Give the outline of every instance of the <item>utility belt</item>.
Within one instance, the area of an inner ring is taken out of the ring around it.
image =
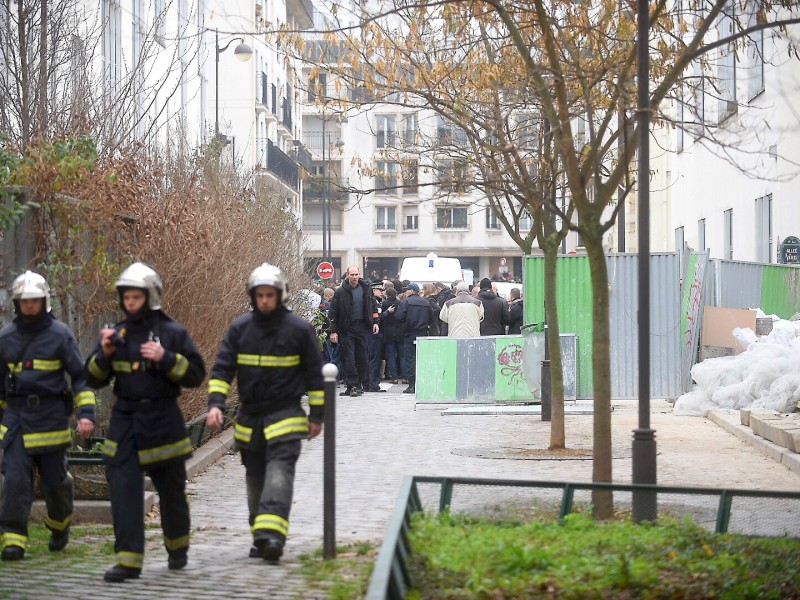
[[[174,403],[178,399],[174,397],[168,398],[148,398],[136,399],[121,397],[117,397],[114,407],[126,412],[141,412],[145,413],[154,411],[163,407],[168,403]]]
[[[16,410],[28,408],[33,409],[39,408],[41,405],[53,402],[64,402],[66,397],[62,394],[54,395],[46,395],[30,394],[26,396],[10,396],[6,399],[8,406]]]

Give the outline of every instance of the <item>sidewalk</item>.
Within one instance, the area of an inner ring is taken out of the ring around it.
[[[250,545],[243,471],[237,455],[226,453],[189,482],[193,527],[189,566],[182,572],[168,572],[159,528],[149,529],[145,566],[141,579],[116,585],[104,583],[101,575],[113,562],[111,555],[91,564],[74,564],[67,549],[63,556],[31,554],[21,563],[0,563],[0,597],[78,599],[143,598],[325,598],[324,591],[310,591],[298,570],[300,556],[321,548],[323,536],[323,437],[306,443],[298,467],[289,539],[284,557],[277,567],[246,556]],[[449,405],[415,405],[413,396],[401,394],[404,386],[396,385],[387,393],[371,393],[357,398],[337,397],[336,452],[337,499],[336,524],[337,544],[371,540],[380,542],[395,503],[399,484],[406,474],[567,481],[591,481],[592,462],[588,459],[552,460],[526,458],[525,449],[545,449],[549,443],[549,425],[537,415],[464,415],[442,414]],[[650,425],[656,430],[658,484],[800,491],[800,472],[793,471],[745,440],[747,432],[731,433],[739,417],[729,416],[714,419],[673,416],[670,403],[653,401]],[[612,415],[614,481],[631,482],[631,433],[639,425],[636,402],[618,402]],[[591,414],[566,416],[567,447],[591,449],[592,423]],[[232,434],[227,431],[215,445],[223,454]],[[213,452],[213,446],[205,446],[202,453]]]

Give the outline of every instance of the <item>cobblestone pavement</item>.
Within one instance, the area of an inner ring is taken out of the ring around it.
[[[181,572],[168,571],[159,527],[149,528],[145,565],[141,579],[113,585],[103,582],[102,573],[114,562],[111,555],[79,560],[68,548],[63,554],[29,553],[22,563],[0,563],[0,597],[45,599],[168,598],[245,598],[310,599],[327,597],[323,587],[310,587],[299,571],[301,555],[321,549],[323,533],[323,437],[306,443],[298,465],[289,539],[284,557],[277,567],[247,556],[250,543],[244,485],[244,472],[236,454],[226,453],[189,483],[193,527],[189,566]],[[444,405],[415,405],[413,396],[401,394],[402,386],[393,386],[388,393],[374,393],[355,398],[337,398],[336,491],[336,544],[381,540],[395,503],[400,482],[405,474],[591,482],[591,459],[544,459],[526,451],[548,447],[550,425],[534,415],[443,415]],[[709,419],[673,416],[669,403],[653,401],[650,424],[656,430],[658,484],[800,491],[800,475]],[[631,434],[638,424],[636,402],[615,403],[612,417],[614,481],[631,482]],[[592,419],[591,415],[566,415],[567,446],[591,449]],[[480,503],[498,503],[494,490],[474,490]],[[454,504],[465,500],[454,495]]]

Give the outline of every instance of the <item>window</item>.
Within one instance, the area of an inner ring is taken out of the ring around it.
[[[490,206],[485,209],[486,213],[486,230],[499,230],[501,227],[500,221],[498,217],[493,208]]]
[[[383,148],[392,148],[396,147],[396,132],[395,115],[380,115],[376,117],[376,147],[380,149]]]
[[[406,206],[404,209],[404,222],[403,229],[406,231],[417,231],[419,227],[418,218],[418,206]]]
[[[694,74],[692,80],[692,94],[695,129],[695,137],[701,136],[704,128],[705,111],[704,75],[701,62],[698,60],[694,62]]]
[[[154,28],[156,41],[162,46],[166,47],[165,33],[166,31],[166,13],[167,11],[166,0],[154,0],[155,22]]]
[[[576,150],[582,149],[586,143],[586,121],[585,116],[581,115],[576,117],[572,124],[573,130],[573,137]]]
[[[686,113],[684,101],[684,86],[680,85],[680,94],[678,100],[678,125],[676,133],[677,135],[677,143],[676,150],[679,154],[684,151],[684,130],[686,117]]]
[[[400,190],[403,195],[412,195],[418,193],[418,162],[415,160],[411,160],[402,162],[402,182],[403,186],[401,190]]]
[[[697,251],[705,251],[706,247],[706,222],[704,218],[698,220],[698,243]]]
[[[468,229],[468,211],[466,206],[437,206],[437,229]]]
[[[723,258],[733,260],[733,209],[724,210],[723,251]]]
[[[443,160],[437,162],[437,175],[440,191],[450,193],[464,193],[466,189],[467,168],[465,160]]]
[[[396,207],[378,206],[376,209],[376,229],[380,231],[396,231]]]
[[[377,161],[376,166],[375,188],[375,193],[384,195],[389,194],[397,194],[398,190],[398,175],[400,172],[400,164],[396,162]]]
[[[772,250],[772,194],[755,199],[755,224],[756,262],[767,263],[772,262],[773,251]]]
[[[746,50],[749,61],[749,72],[750,76],[748,89],[749,95],[749,100],[751,100],[761,93],[765,89],[763,56],[764,36],[763,29],[752,33],[749,37],[750,43]],[[762,0],[750,0],[749,5],[748,26],[752,27],[758,24],[757,15],[762,8]]]
[[[403,146],[406,148],[416,146],[418,129],[417,114],[415,113],[403,116]]]
[[[439,116],[437,119],[437,139],[440,144],[446,145],[450,144],[458,146],[466,143],[466,134],[464,130],[443,119]]]
[[[327,96],[327,73],[319,73],[317,76],[309,79],[308,102],[314,103],[318,98],[321,100]]]
[[[533,226],[533,219],[527,210],[522,210],[519,216],[519,228],[520,232],[528,232]]]
[[[736,85],[736,64],[735,43],[732,42],[719,47],[719,61],[717,75],[719,91],[718,116],[718,122],[721,122],[733,114],[737,112]],[[734,20],[731,14],[722,14],[718,24],[718,34],[720,39],[730,37],[734,32]],[[734,4],[730,4],[730,10],[733,11]]]

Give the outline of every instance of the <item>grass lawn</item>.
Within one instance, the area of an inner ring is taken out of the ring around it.
[[[634,524],[631,520],[596,522],[587,515],[571,514],[561,526],[551,520],[522,523],[501,522],[462,516],[416,514],[411,531],[413,590],[408,599],[472,599],[597,598],[704,599],[709,598],[748,599],[800,599],[800,540],[783,538],[754,538],[731,534],[716,535],[686,520],[663,518],[657,523]]]

